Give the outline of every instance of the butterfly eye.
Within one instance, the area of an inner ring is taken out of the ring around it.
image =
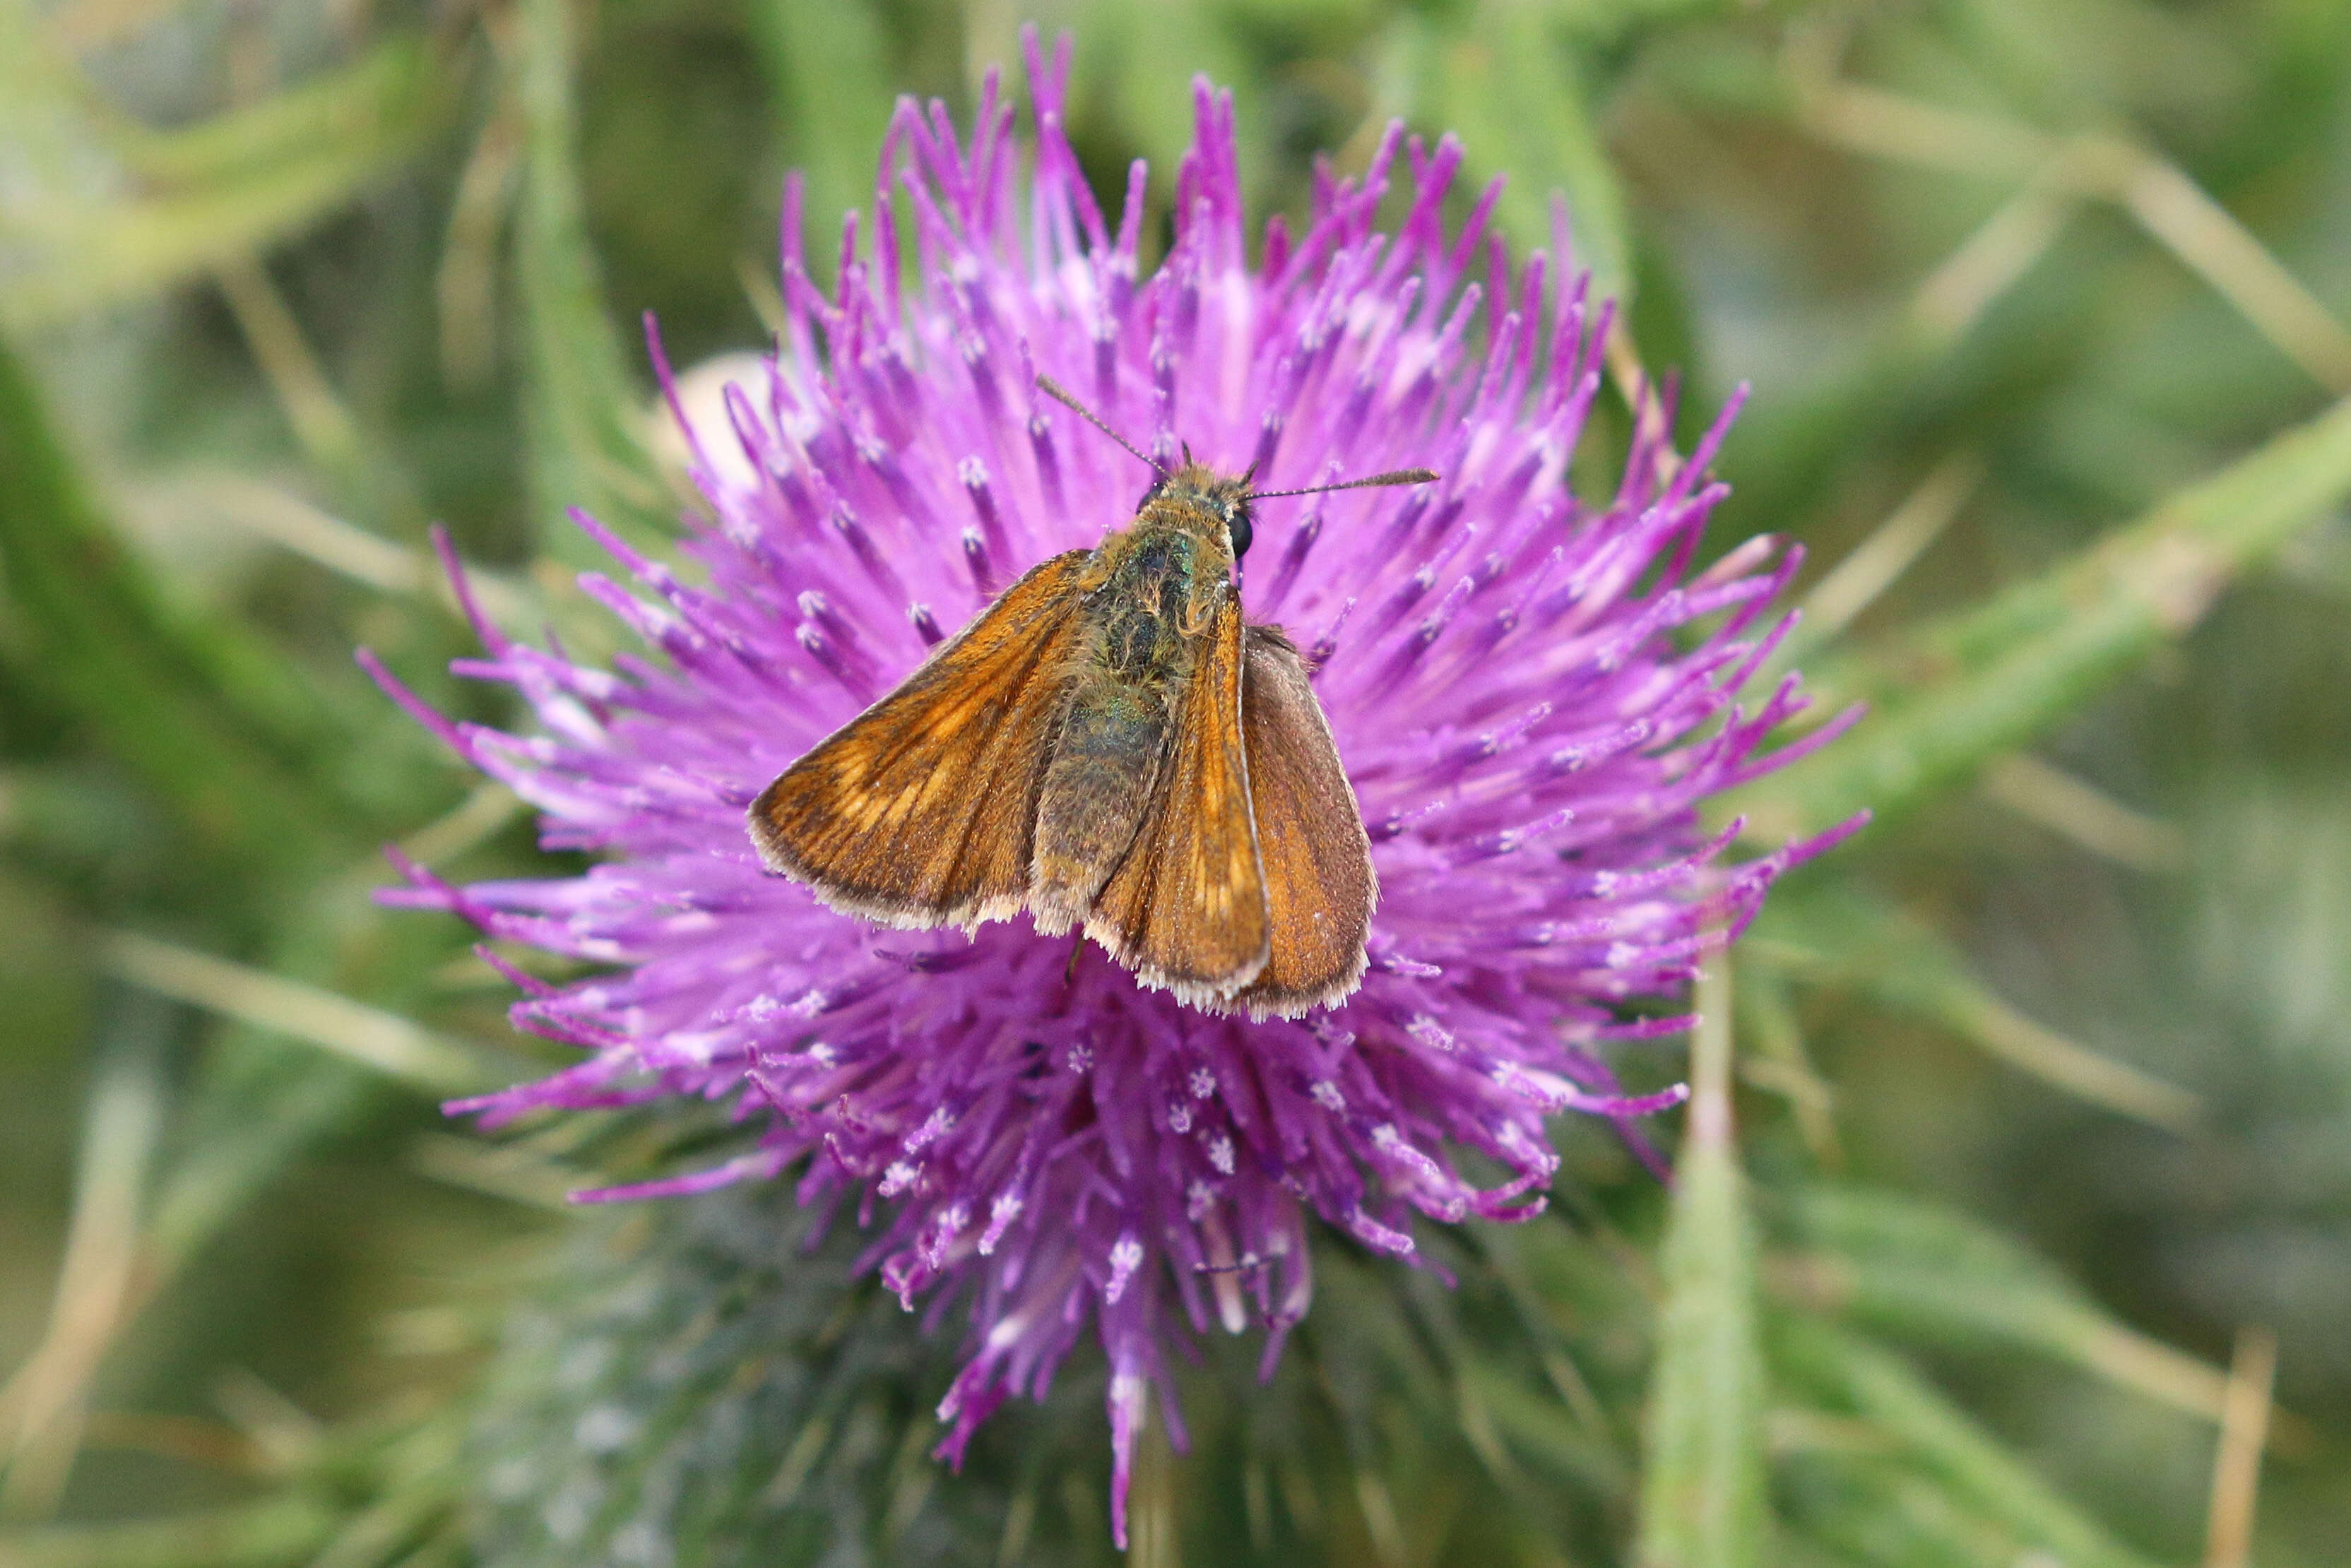
[[[1137,504],[1136,510],[1139,511],[1164,493],[1165,486],[1165,480],[1161,479],[1153,481]]]
[[[1253,530],[1251,518],[1245,504],[1235,504],[1225,507],[1224,514],[1234,556],[1237,559],[1245,555],[1253,540]]]

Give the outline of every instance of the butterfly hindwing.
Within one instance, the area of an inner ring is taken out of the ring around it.
[[[1078,549],[1050,559],[1025,574],[891,693],[794,763],[758,798],[748,814],[751,836],[768,867],[807,883],[825,903],[846,912],[899,926],[969,925],[1015,914],[1027,888],[1038,803],[1082,632],[1080,603],[1095,552]]]
[[[1258,845],[1270,904],[1270,950],[1267,964],[1236,999],[1258,1016],[1291,1016],[1340,1000],[1357,988],[1365,966],[1365,939],[1378,889],[1361,813],[1301,655],[1276,628],[1253,625],[1247,630],[1240,716]]]

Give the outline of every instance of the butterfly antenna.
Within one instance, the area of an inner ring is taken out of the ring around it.
[[[1270,492],[1251,492],[1245,498],[1252,501],[1264,498],[1315,494],[1364,487],[1388,486],[1435,482],[1441,477],[1436,472],[1423,468],[1409,468],[1386,472],[1366,477],[1320,486]]]
[[[1121,447],[1165,477],[1170,477],[1166,469],[1137,448],[1068,391],[1049,377],[1040,374],[1037,379],[1037,386],[1048,395],[1071,409],[1107,435]]]

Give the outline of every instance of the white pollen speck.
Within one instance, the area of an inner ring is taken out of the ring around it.
[[[1345,1108],[1344,1097],[1334,1082],[1327,1079],[1315,1082],[1311,1087],[1311,1092],[1313,1099],[1327,1110],[1333,1113],[1343,1112]]]
[[[1236,1169],[1236,1158],[1234,1147],[1229,1138],[1218,1134],[1207,1145],[1208,1158],[1220,1174],[1228,1176],[1233,1175]]]
[[[1214,1094],[1217,1088],[1217,1081],[1212,1071],[1205,1067],[1194,1069],[1189,1077],[1189,1089],[1195,1098],[1206,1099]]]
[[[991,1255],[1004,1232],[1019,1218],[1024,1207],[1024,1200],[1018,1193],[1007,1192],[998,1195],[991,1204],[989,1223],[977,1243],[978,1252],[983,1256]]]
[[[1432,1017],[1426,1014],[1416,1014],[1406,1024],[1407,1032],[1417,1042],[1432,1050],[1447,1052],[1454,1051],[1457,1043],[1453,1036]]]
[[[1111,1277],[1103,1285],[1102,1295],[1105,1303],[1115,1303],[1123,1294],[1127,1284],[1144,1259],[1144,1249],[1137,1239],[1130,1235],[1121,1237],[1110,1250]]]
[[[943,1106],[935,1109],[905,1142],[904,1150],[910,1155],[920,1153],[923,1149],[950,1130],[955,1119]]]

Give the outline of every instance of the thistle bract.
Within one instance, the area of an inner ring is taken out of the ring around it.
[[[1733,696],[1771,653],[1767,612],[1795,560],[1761,540],[1693,577],[1720,422],[1686,462],[1639,434],[1614,497],[1579,500],[1564,476],[1594,396],[1608,313],[1541,253],[1514,267],[1488,226],[1499,187],[1447,225],[1459,150],[1386,134],[1360,180],[1319,174],[1305,225],[1244,227],[1230,99],[1197,86],[1196,138],[1174,181],[1175,241],[1154,270],[1140,265],[1147,172],[1134,165],[1115,223],[1096,207],[1061,128],[1068,52],[1041,60],[1031,42],[1032,139],[990,83],[967,138],[939,110],[902,103],[886,137],[871,220],[850,219],[830,296],[804,270],[795,194],[786,197],[781,351],[685,433],[708,511],[684,541],[704,587],[600,534],[632,582],[581,580],[656,653],[591,669],[479,624],[487,654],[462,672],[514,685],[538,716],[528,737],[448,722],[406,699],[455,748],[541,811],[545,844],[600,857],[582,876],[451,887],[413,867],[397,900],[456,911],[493,936],[602,967],[569,985],[527,982],[516,1023],[587,1051],[574,1069],[463,1106],[490,1116],[687,1096],[730,1104],[758,1143],[725,1166],[599,1197],[646,1197],[778,1177],[872,1231],[866,1261],[905,1302],[968,1313],[970,1357],[938,1406],[950,1460],[1004,1397],[1042,1394],[1058,1364],[1090,1335],[1108,1358],[1116,1533],[1138,1422],[1185,1334],[1262,1332],[1267,1370],[1313,1295],[1309,1228],[1318,1218],[1372,1250],[1409,1258],[1416,1224],[1532,1216],[1557,1166],[1545,1121],[1568,1111],[1628,1121],[1681,1098],[1620,1093],[1604,1051],[1687,1027],[1658,1011],[1753,912],[1775,873],[1826,840],[1734,866],[1698,824],[1700,801],[1793,755],[1760,748],[1800,703],[1792,678],[1745,712]],[[882,695],[1024,569],[1131,517],[1148,472],[1036,389],[1045,373],[1165,460],[1180,449],[1280,489],[1416,464],[1441,483],[1264,502],[1241,591],[1250,621],[1281,623],[1319,669],[1315,684],[1365,817],[1381,889],[1363,988],[1338,1007],[1291,1021],[1208,1016],[1017,921],[965,933],[888,931],[821,907],[802,885],[763,874],[743,827],[746,804],[784,767]],[[1465,1151],[1506,1175],[1481,1186],[1463,1174]]]

